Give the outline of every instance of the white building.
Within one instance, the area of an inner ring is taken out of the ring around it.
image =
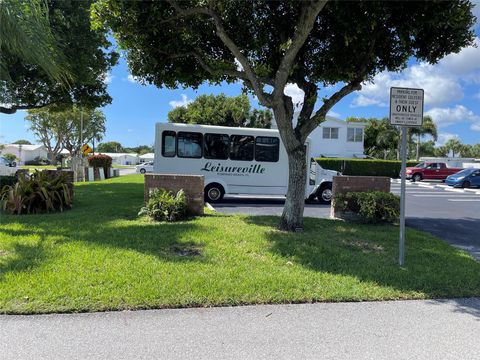
[[[150,161],[154,161],[154,153],[145,153],[147,154],[139,155],[139,159],[140,163],[148,162]]]
[[[97,153],[100,154],[107,155],[111,157],[112,159],[112,163],[118,165],[136,165],[140,162],[138,154],[134,153]]]
[[[17,161],[19,165],[23,165],[27,161],[31,161],[37,159],[35,158],[47,159],[48,153],[44,145],[28,145],[12,144],[8,144],[1,150],[1,154],[5,155],[6,154],[12,154],[16,156],[21,161]]]
[[[367,124],[358,122],[349,122],[329,116],[327,116],[325,121],[318,126],[309,136],[312,141],[312,155],[316,157],[354,158],[364,158],[364,129]],[[298,114],[295,112],[293,122],[295,127]],[[273,121],[272,128],[277,128],[275,121]]]

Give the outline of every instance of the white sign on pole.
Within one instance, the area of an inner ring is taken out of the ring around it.
[[[423,122],[423,114],[424,90],[422,89],[402,88],[392,87],[390,91],[390,124],[394,125],[411,127],[414,126],[421,126]]]

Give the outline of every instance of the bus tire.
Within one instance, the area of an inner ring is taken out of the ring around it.
[[[222,200],[225,193],[223,186],[217,183],[211,183],[205,187],[204,193],[205,201],[210,203],[214,203],[218,202]]]
[[[332,183],[324,183],[326,184],[322,184],[317,192],[317,200],[322,204],[329,204],[331,203],[332,195]]]

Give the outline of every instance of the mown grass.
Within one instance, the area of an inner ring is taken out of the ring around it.
[[[277,217],[231,216],[212,214],[175,224],[155,223],[136,215],[142,204],[143,192],[143,176],[132,175],[105,181],[76,185],[75,209],[64,213],[21,216],[1,215],[0,238],[0,313],[36,313],[92,311],[151,308],[326,301],[347,301],[472,296],[480,296],[480,265],[468,255],[427,234],[409,229],[407,233],[406,268],[397,267],[398,227],[354,225],[332,220],[306,219],[306,231],[299,234],[284,233],[276,229]]]

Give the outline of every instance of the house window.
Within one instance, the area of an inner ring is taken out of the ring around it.
[[[184,158],[202,158],[202,134],[194,132],[179,132],[177,136],[177,156]]]
[[[176,151],[176,133],[173,131],[163,131],[162,136],[162,156],[167,157],[175,157]]]
[[[363,128],[348,128],[347,131],[347,141],[350,142],[363,142]]]
[[[255,161],[273,162],[277,162],[279,159],[279,138],[273,137],[268,137],[260,136],[256,138],[255,151]]]
[[[204,157],[207,159],[216,159],[223,160],[228,159],[229,151],[229,136],[225,134],[210,134],[208,133],[204,135]]]
[[[323,139],[338,139],[339,129],[340,128],[328,127],[324,127],[323,130]]]
[[[235,160],[252,161],[254,157],[254,136],[235,135],[230,136],[230,159]]]

